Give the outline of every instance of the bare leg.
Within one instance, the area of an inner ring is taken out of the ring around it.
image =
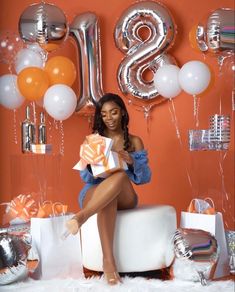
[[[120,277],[119,277],[118,273],[116,273],[117,270],[113,253],[113,242],[115,226],[117,211],[117,198],[115,198],[105,207],[97,214],[97,219],[98,227],[101,243],[103,255],[103,268],[104,274],[108,283],[111,284],[116,284],[121,281]]]
[[[113,199],[117,198],[118,209],[134,208],[136,200],[136,195],[134,190],[126,173],[122,171],[118,171],[113,174],[107,178],[100,184],[88,190],[86,197],[84,201],[84,207],[81,211],[76,214],[76,219],[72,219],[67,223],[67,227],[72,234],[76,234],[83,223],[91,216],[100,211],[110,203]]]
[[[84,223],[86,219],[95,213],[98,213],[97,220],[103,255],[103,267],[104,273],[109,284],[117,284],[121,280],[116,270],[116,266],[113,251],[113,241],[116,218],[117,213],[117,209],[121,209],[134,208],[136,204],[136,195],[127,175],[123,172],[116,172],[99,185],[94,187],[89,190],[84,201],[84,209],[77,214],[77,229]]]

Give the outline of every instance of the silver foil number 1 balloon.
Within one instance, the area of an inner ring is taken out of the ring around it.
[[[114,35],[116,45],[126,56],[121,63],[118,70],[118,79],[119,85],[123,93],[128,94],[128,93],[140,99],[152,99],[158,96],[159,94],[153,82],[144,80],[143,75],[145,70],[149,69],[154,73],[158,68],[166,64],[174,64],[175,62],[173,58],[169,55],[165,54],[168,49],[173,45],[175,36],[175,30],[176,28],[172,18],[167,10],[158,3],[147,1],[142,1],[131,6],[124,12],[118,21],[115,28]],[[141,28],[147,28],[149,35],[147,39],[143,41],[140,36]]]
[[[81,86],[80,94],[78,97],[78,102],[76,110],[78,111],[82,108],[86,110],[86,111],[90,109],[93,110],[96,103],[101,98],[103,94],[101,72],[101,59],[100,50],[99,33],[98,20],[95,14],[90,12],[89,12],[76,16],[75,18],[70,26],[70,35],[75,39],[78,49],[80,66],[79,70],[80,74],[80,88]]]

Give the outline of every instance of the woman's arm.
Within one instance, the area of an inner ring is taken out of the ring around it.
[[[131,141],[132,147],[135,151],[128,153],[127,151],[123,150],[119,152],[123,160],[127,162],[128,166],[128,170],[126,172],[132,181],[136,184],[143,184],[149,182],[151,178],[151,171],[148,164],[148,155],[146,150],[144,150],[144,145],[140,137],[136,136],[131,136]]]

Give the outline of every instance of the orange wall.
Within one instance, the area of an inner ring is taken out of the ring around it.
[[[145,119],[143,113],[137,110],[136,106],[127,104],[129,97],[124,97],[131,117],[130,132],[142,137],[149,152],[150,164],[153,174],[151,183],[136,188],[142,204],[169,204],[175,206],[179,217],[180,211],[185,209],[193,197],[204,197],[209,196],[214,199],[217,210],[223,212],[226,228],[234,229],[234,126],[232,126],[232,140],[228,152],[189,152],[188,146],[187,130],[195,128],[193,116],[193,97],[183,92],[174,99],[175,111],[178,122],[178,126],[172,121],[169,102],[165,102],[155,106],[151,112],[149,122]],[[0,106],[0,126],[1,132],[0,142],[1,164],[0,201],[4,202],[9,200],[23,185],[40,184],[39,189],[43,192],[45,197],[62,201],[69,204],[70,210],[74,211],[78,210],[77,196],[82,186],[78,172],[72,170],[73,165],[79,160],[79,147],[84,138],[90,131],[88,119],[75,114],[61,124],[47,117],[48,135],[49,143],[53,143],[54,155],[62,151],[61,162],[61,174],[59,179],[58,165],[52,167],[50,161],[39,158],[33,162],[28,162],[29,157],[20,154],[20,124],[24,116],[25,105],[15,112]],[[230,114],[234,125],[234,113],[231,108],[231,95],[233,82],[231,64],[222,67],[222,73],[219,75],[219,69],[215,55],[211,54],[205,55],[191,48],[188,37],[191,27],[201,21],[205,21],[212,11],[218,8],[233,7],[233,0],[200,0],[196,1],[180,0],[164,0],[160,2],[168,8],[172,14],[178,27],[175,43],[168,53],[174,56],[180,66],[191,60],[199,60],[204,62],[212,69],[214,77],[213,86],[202,95],[199,110],[199,129],[208,129],[209,116],[220,112],[221,103],[221,114]],[[105,92],[116,92],[121,94],[117,81],[116,74],[119,65],[124,56],[115,46],[113,36],[114,27],[119,17],[134,1],[128,0],[112,0],[108,6],[106,0],[67,1],[63,0],[56,0],[52,2],[64,11],[70,23],[74,16],[84,12],[92,11],[96,13],[100,20],[103,86]],[[24,0],[19,1],[9,0],[1,0],[0,25],[1,29],[17,32],[18,19],[24,9],[36,1]],[[76,62],[76,50],[69,39],[54,55],[66,55]],[[17,165],[16,159],[11,157],[18,153],[17,159],[23,161],[21,173]],[[8,66],[1,64],[1,75],[9,72]],[[179,129],[182,145],[176,135],[176,125]],[[76,84],[73,89],[79,90]],[[36,111],[41,111],[37,106]]]

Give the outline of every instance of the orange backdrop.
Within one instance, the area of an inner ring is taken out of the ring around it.
[[[190,152],[188,145],[188,130],[196,128],[193,116],[193,97],[183,92],[174,99],[176,123],[172,118],[174,114],[169,102],[164,102],[156,106],[151,110],[149,119],[145,118],[143,112],[133,104],[128,104],[129,96],[123,96],[131,117],[130,132],[142,137],[146,148],[149,152],[150,164],[153,173],[151,184],[135,187],[139,195],[141,204],[169,204],[175,207],[179,218],[180,210],[185,210],[190,201],[194,197],[202,198],[208,196],[214,199],[217,210],[223,212],[226,229],[234,229],[234,120],[231,102],[233,83],[233,76],[231,66],[231,62],[222,67],[220,74],[216,56],[212,54],[204,54],[191,48],[188,36],[192,27],[200,21],[205,22],[212,11],[219,8],[229,7],[234,9],[234,2],[230,0],[199,0],[195,1],[181,0],[176,1],[168,0],[162,0],[160,3],[167,7],[173,16],[178,29],[175,42],[169,53],[174,56],[180,66],[191,60],[198,60],[206,63],[211,69],[213,73],[213,85],[201,97],[199,109],[199,129],[208,129],[209,116],[217,113],[228,114],[232,117],[232,138],[228,152],[206,151],[202,152]],[[15,111],[0,107],[0,118],[1,138],[0,142],[1,166],[0,201],[5,202],[18,193],[31,191],[40,193],[46,199],[51,199],[68,204],[71,211],[75,211],[79,209],[77,201],[78,194],[83,185],[77,172],[71,169],[79,158],[79,147],[85,136],[90,133],[90,124],[89,119],[76,113],[62,123],[53,121],[48,115],[46,117],[49,143],[53,144],[53,156],[49,157],[39,156],[33,157],[21,153],[21,145],[20,124],[24,118],[25,104]],[[122,95],[117,82],[117,69],[124,56],[115,46],[113,35],[116,22],[124,10],[136,1],[128,0],[111,0],[108,5],[106,0],[67,1],[63,0],[54,0],[54,4],[64,11],[69,23],[73,20],[74,16],[89,11],[96,13],[100,23],[100,34],[102,61],[102,79],[104,92],[115,92]],[[18,23],[19,17],[25,8],[36,2],[28,0],[15,1],[11,0],[1,0],[0,25],[1,31],[18,32]],[[76,49],[72,41],[68,40],[56,51],[48,56],[60,55],[67,56],[77,64]],[[1,75],[9,73],[9,66],[1,64]],[[78,93],[79,87],[78,81],[74,86],[74,90]],[[36,106],[37,120],[41,108]],[[180,138],[175,134],[178,127]]]

